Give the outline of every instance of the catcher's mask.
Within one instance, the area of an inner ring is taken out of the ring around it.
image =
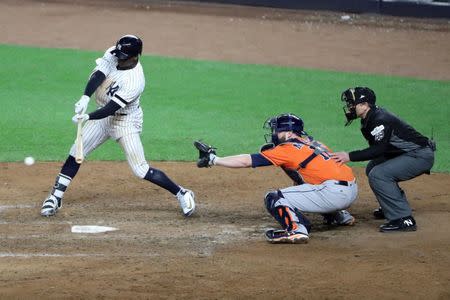
[[[351,124],[353,120],[357,118],[356,111],[356,105],[362,103],[367,102],[371,107],[375,106],[376,98],[374,91],[369,88],[365,87],[356,87],[354,88],[350,88],[344,91],[341,96],[341,100],[343,103],[343,108],[347,121],[344,126],[347,126]]]
[[[297,134],[298,136],[307,135],[303,130],[304,126],[303,120],[299,117],[293,114],[289,113],[285,113],[274,117],[272,117],[266,120],[263,126],[263,128],[271,131],[265,134],[265,139],[267,143],[272,143],[277,146],[280,142],[278,138],[278,132],[291,131]]]
[[[142,51],[142,47],[143,45],[142,41],[139,37],[132,35],[126,35],[122,37],[117,41],[115,49],[111,51],[112,54],[116,56],[119,60],[126,60],[132,57],[136,56],[141,55]]]

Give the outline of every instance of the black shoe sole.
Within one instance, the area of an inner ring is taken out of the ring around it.
[[[380,228],[379,231],[384,233],[395,232],[410,232],[418,230],[416,226],[409,226],[409,227],[394,229],[386,229]]]

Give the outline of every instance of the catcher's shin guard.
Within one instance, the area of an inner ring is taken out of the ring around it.
[[[279,222],[283,229],[287,231],[294,231],[298,229],[298,223],[294,221],[292,216],[292,212],[289,207],[283,206],[278,206],[276,209],[275,219]]]
[[[282,227],[284,229],[289,231],[293,230],[297,230],[300,224],[304,226],[308,233],[311,229],[311,223],[300,211],[296,209],[294,211],[290,208],[286,206],[276,205],[277,201],[283,198],[282,192],[278,190],[267,193],[265,197],[265,204],[266,208],[271,215],[275,218]],[[294,220],[298,218],[298,222]],[[292,215],[295,214],[295,217]]]
[[[276,213],[276,202],[282,198],[283,198],[282,192],[278,190],[276,191],[272,191],[267,193],[264,198],[265,206],[268,212],[274,217],[275,217]]]

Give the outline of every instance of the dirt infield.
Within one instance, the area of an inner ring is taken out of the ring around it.
[[[450,295],[449,174],[425,175],[401,185],[409,196],[419,227],[417,233],[381,234],[376,230],[381,221],[371,219],[371,211],[377,206],[362,169],[356,169],[360,191],[359,198],[351,210],[359,222],[353,227],[329,228],[321,224],[321,218],[311,215],[315,227],[308,245],[271,245],[265,242],[262,235],[265,229],[277,225],[265,211],[262,198],[267,190],[290,185],[288,178],[276,167],[261,170],[197,169],[193,163],[168,162],[152,164],[197,193],[198,205],[197,213],[190,219],[182,218],[176,201],[169,193],[133,177],[126,163],[96,162],[87,161],[70,187],[62,209],[56,217],[47,219],[39,216],[39,209],[62,163],[38,163],[30,167],[15,163],[0,163],[0,298],[29,298],[212,299],[254,299],[258,298],[319,299],[376,298],[449,299]],[[113,6],[96,6],[90,1],[6,1],[0,3],[1,36],[2,43],[94,49],[100,51],[122,34],[134,32],[144,37],[145,53],[231,61],[288,65],[450,80],[450,31],[448,22],[385,18],[380,26],[375,16],[356,16],[352,24],[342,24],[337,14],[290,13],[285,11],[214,6],[129,5],[115,1]],[[99,225],[117,227],[118,231],[96,234],[71,234],[72,225]],[[86,39],[87,29],[97,38]]]

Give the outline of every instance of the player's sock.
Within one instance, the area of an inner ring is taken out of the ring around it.
[[[60,173],[65,175],[65,176],[70,178],[73,179],[76,175],[80,167],[80,164],[78,164],[73,156],[69,155],[64,164],[62,168]]]
[[[173,194],[175,195],[181,190],[180,186],[179,186],[172,181],[165,173],[160,170],[150,167],[148,172],[147,173],[144,178],[145,179],[167,190]]]
[[[56,177],[54,188],[53,186],[53,188],[51,193],[58,201],[58,207],[61,207],[62,204],[61,201],[66,190],[72,180],[73,179],[61,173]]]
[[[58,206],[61,207],[62,203],[61,201],[66,190],[73,178],[77,173],[80,167],[80,164],[76,163],[74,156],[69,155],[64,164],[59,175],[56,178],[54,186],[51,193],[58,201]]]

